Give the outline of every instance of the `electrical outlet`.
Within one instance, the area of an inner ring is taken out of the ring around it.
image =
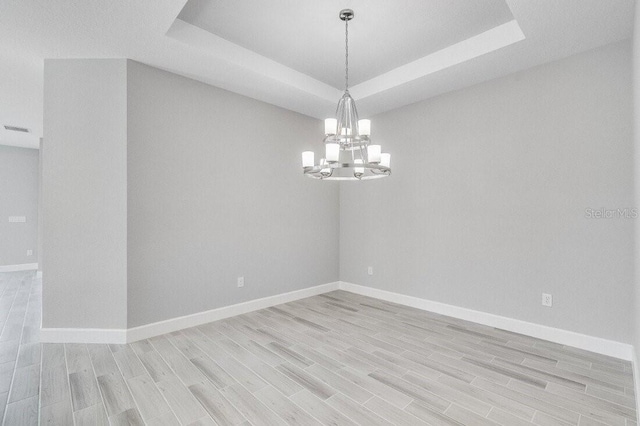
[[[544,306],[551,307],[552,305],[552,295],[550,294],[543,293],[542,296],[542,305]]]
[[[33,254],[33,250],[27,250],[27,256],[32,256]]]
[[[373,275],[373,268],[374,267],[370,266],[368,268],[368,275]]]
[[[238,277],[237,280],[237,287],[239,288],[244,287],[244,277]]]

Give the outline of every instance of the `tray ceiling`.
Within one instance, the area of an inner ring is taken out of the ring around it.
[[[630,37],[633,30],[634,0],[406,0],[395,2],[380,0],[269,0],[150,0],[122,1],[84,0],[0,1],[0,125],[15,125],[31,129],[31,143],[34,147],[42,133],[43,58],[129,58],[320,119],[332,115],[343,86],[344,48],[343,23],[336,17],[341,8],[353,8],[357,16],[350,26],[350,56],[352,91],[362,118]],[[26,144],[6,132],[0,135],[0,144]]]
[[[334,87],[342,88],[344,84],[344,70],[339,66],[344,60],[344,23],[338,19],[338,12],[344,7],[344,0],[304,1],[273,0],[260,7],[255,0],[222,1],[218,0],[189,0],[179,15],[179,19]],[[474,2],[466,0],[417,0],[398,2],[383,0],[369,0],[365,3],[355,4],[355,18],[349,25],[350,61],[351,65],[350,80],[353,85],[357,84],[513,20],[513,15],[504,0],[489,0]]]

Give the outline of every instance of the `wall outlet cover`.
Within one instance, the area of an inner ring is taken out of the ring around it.
[[[550,294],[543,293],[542,296],[542,305],[544,306],[551,307],[552,305],[552,295]]]

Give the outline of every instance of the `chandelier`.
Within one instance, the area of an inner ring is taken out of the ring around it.
[[[381,152],[381,145],[371,144],[370,135],[371,125],[370,120],[365,119],[359,120],[354,99],[349,95],[348,68],[348,22],[355,17],[352,9],[343,9],[339,15],[340,19],[345,22],[345,91],[338,103],[336,113],[336,118],[326,118],[325,123],[325,155],[316,165],[313,151],[306,151],[302,153],[302,164],[304,174],[313,178],[327,180],[362,180],[386,177],[391,174],[390,163],[390,154]]]

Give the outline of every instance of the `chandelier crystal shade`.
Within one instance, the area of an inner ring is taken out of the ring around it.
[[[316,164],[314,151],[306,151],[302,153],[302,164],[304,174],[313,178],[325,180],[365,180],[385,177],[391,175],[390,160],[390,154],[381,152],[381,146],[372,144],[370,139],[371,131],[371,121],[366,119],[359,120],[355,102],[349,93],[348,72],[348,23],[354,16],[354,12],[349,9],[343,9],[338,16],[345,22],[345,91],[338,103],[336,111],[336,118],[326,118],[325,123],[324,154]]]

